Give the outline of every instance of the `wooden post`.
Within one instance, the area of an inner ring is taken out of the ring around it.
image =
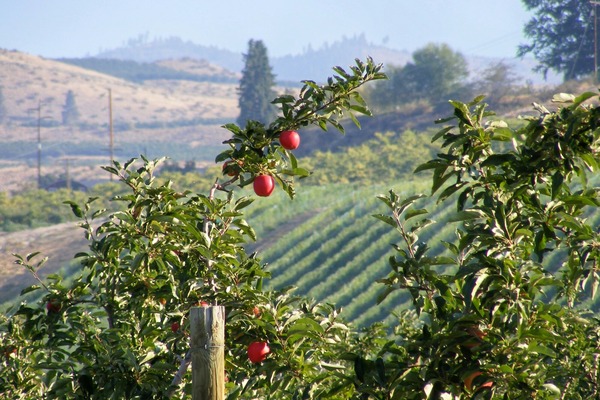
[[[211,306],[209,307],[191,307],[190,312],[192,367],[192,400],[224,400],[224,342],[225,320],[225,306]]]

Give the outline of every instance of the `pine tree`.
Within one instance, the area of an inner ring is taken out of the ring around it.
[[[72,125],[78,122],[80,115],[75,101],[75,97],[73,91],[69,90],[66,95],[65,105],[64,105],[62,113],[62,121],[63,125]]]
[[[272,68],[269,64],[267,50],[262,41],[258,40],[250,40],[248,44],[248,53],[244,55],[245,66],[243,71],[238,91],[239,95],[239,100],[240,114],[237,120],[238,124],[242,126],[249,120],[255,120],[264,123],[273,119],[278,109],[270,102],[275,98],[276,94],[273,89],[275,76],[272,72]]]

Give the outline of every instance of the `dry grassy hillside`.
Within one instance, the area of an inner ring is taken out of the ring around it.
[[[0,49],[0,84],[8,117],[0,127],[0,144],[8,148],[10,143],[31,142],[31,146],[8,157],[0,157],[0,190],[17,190],[25,184],[35,184],[37,143],[38,104],[43,122],[41,133],[44,152],[59,143],[82,143],[88,148],[103,149],[102,157],[79,154],[71,151],[63,151],[63,157],[71,160],[71,174],[74,179],[97,179],[100,172],[99,165],[106,165],[108,160],[109,134],[109,88],[112,96],[113,137],[116,149],[140,146],[140,151],[149,147],[160,148],[161,144],[185,146],[190,149],[220,145],[230,134],[220,127],[221,122],[182,125],[180,121],[234,121],[238,114],[237,96],[235,74],[205,61],[188,59],[161,61],[163,66],[204,76],[215,76],[229,78],[229,83],[208,82],[151,80],[139,84],[72,65],[19,52]],[[62,126],[62,115],[68,90],[73,91],[81,125],[70,127]],[[42,174],[64,174],[65,160],[44,158]]]
[[[183,58],[175,60],[171,59],[167,60],[161,60],[154,63],[157,65],[170,68],[175,70],[182,71],[198,75],[213,76],[224,78],[231,78],[237,80],[241,77],[241,74],[230,71],[218,65],[212,64],[208,61],[189,58]]]
[[[113,115],[114,123],[163,122],[185,119],[210,118],[228,118],[233,119],[238,115],[236,85],[229,83],[212,83],[180,81],[176,84],[152,81],[141,84],[137,84],[74,66],[14,51],[0,50],[0,85],[3,91],[7,113],[12,119],[33,118],[40,101],[41,103],[43,116],[55,121],[62,121],[61,113],[65,103],[66,94],[70,89],[74,92],[77,106],[81,115],[81,121],[90,124],[106,124],[108,119],[108,90],[112,89]],[[218,72],[218,68],[207,64],[186,62],[182,64],[183,69],[195,68],[195,73],[201,65],[206,71]]]

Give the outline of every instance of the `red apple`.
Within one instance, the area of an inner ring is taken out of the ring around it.
[[[7,360],[13,355],[17,355],[17,348],[13,346],[7,346],[2,349],[4,356]]]
[[[176,333],[180,328],[180,324],[177,322],[173,322],[171,326],[171,328],[172,332]]]
[[[298,148],[300,144],[300,136],[297,131],[289,130],[285,130],[280,135],[279,140],[282,146],[283,147],[288,150],[293,150]]]
[[[228,176],[229,176],[233,177],[239,175],[240,172],[240,168],[243,163],[243,161],[228,160],[223,164],[222,169],[224,173],[226,172]]]
[[[56,299],[52,299],[47,302],[46,307],[48,313],[57,313],[60,311],[61,307],[61,305],[60,300]]]
[[[275,186],[275,182],[274,178],[270,175],[259,175],[254,179],[253,186],[254,190],[257,195],[262,197],[266,197],[270,196],[273,191]]]
[[[200,301],[199,305],[202,307],[209,307],[209,303],[205,301]]]
[[[253,363],[259,363],[265,361],[266,357],[270,352],[270,348],[267,342],[259,341],[255,341],[250,344],[247,351],[249,360]]]
[[[477,326],[470,326],[466,328],[466,330],[469,335],[473,337],[473,339],[468,341],[463,345],[469,349],[473,349],[478,347],[482,344],[481,343],[487,334],[479,329]]]
[[[253,308],[253,312],[254,316],[258,318],[259,316],[260,318],[261,312],[261,311],[259,307],[258,306],[254,306]]]
[[[473,391],[473,382],[475,378],[483,374],[482,373],[481,371],[474,371],[464,379],[465,388],[470,392]],[[474,390],[477,390],[485,388],[490,388],[494,385],[494,381],[486,381]]]

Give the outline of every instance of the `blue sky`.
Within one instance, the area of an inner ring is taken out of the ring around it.
[[[0,0],[0,48],[21,51],[50,58],[61,57],[81,57],[123,45],[128,39],[147,34],[149,39],[174,36],[203,45],[214,46],[240,52],[245,51],[249,39],[263,39],[271,57],[302,53],[309,45],[316,50],[325,43],[332,43],[346,37],[364,34],[369,42],[411,52],[431,42],[449,44],[454,50],[471,55],[508,58],[514,57],[517,45],[526,41],[522,34],[523,25],[531,17],[519,0],[345,0],[341,1],[325,0],[272,1],[258,0],[101,0]]]

